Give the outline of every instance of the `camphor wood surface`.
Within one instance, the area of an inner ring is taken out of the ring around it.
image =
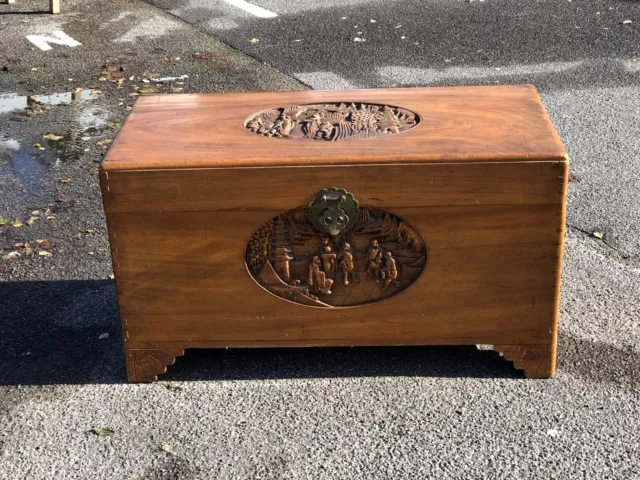
[[[470,162],[535,161],[566,160],[566,153],[533,87],[522,86],[389,89],[381,90],[317,91],[143,96],[139,99],[103,163],[104,170],[261,166],[341,165],[463,161]],[[402,107],[420,115],[421,121],[416,127],[401,133],[368,140],[344,140],[336,142],[262,137],[244,127],[245,121],[262,111],[293,104],[299,105],[330,102],[359,102]]]
[[[157,380],[157,376],[166,372],[168,366],[175,363],[176,357],[184,355],[184,349],[165,349],[161,350],[157,349],[152,350],[148,349],[127,349],[126,354],[127,377],[130,382],[152,382]]]
[[[102,167],[101,180],[127,355],[145,359],[149,350],[180,351],[185,348],[359,345],[492,344],[529,377],[548,377],[554,374],[558,306],[568,164],[566,155],[532,87],[499,87],[183,96],[168,96],[140,99]],[[250,237],[265,222],[309,202],[317,192],[333,186],[346,189],[363,205],[382,209],[405,220],[419,232],[429,246],[429,267],[411,287],[378,303],[338,309],[307,307],[274,296],[255,283],[245,265],[245,247]],[[246,129],[243,122],[254,113],[292,103],[321,103],[353,100],[408,108],[421,116],[422,122],[411,130],[379,138],[335,142],[264,137]],[[131,370],[144,362],[127,360],[130,381],[151,381],[162,371],[146,366],[143,375]],[[164,361],[152,355],[151,365]]]

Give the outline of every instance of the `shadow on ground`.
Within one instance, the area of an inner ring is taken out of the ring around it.
[[[0,284],[0,296],[3,300],[0,309],[0,385],[46,385],[126,382],[124,359],[114,284],[111,280],[17,282]],[[187,350],[160,380],[169,381],[281,379],[398,376],[496,378],[523,378],[522,374],[492,350],[479,350],[474,346],[441,346],[419,347],[304,348]],[[617,383],[637,386],[638,380],[634,372],[640,371],[640,355],[631,348],[617,347],[606,343],[589,341],[561,333],[559,343],[559,371],[601,383]]]

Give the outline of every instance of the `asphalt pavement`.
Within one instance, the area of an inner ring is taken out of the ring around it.
[[[478,0],[313,2],[177,0],[91,2],[64,0],[60,17],[39,13],[42,1],[22,0],[0,7],[0,218],[0,306],[0,479],[96,478],[183,479],[290,478],[629,479],[640,478],[640,309],[637,298],[640,290],[640,5],[637,1],[553,1]],[[118,315],[96,169],[138,94],[162,93],[533,83],[539,91],[572,160],[561,308],[557,377],[550,380],[526,380],[495,352],[474,347],[361,348],[187,351],[155,385],[126,385]],[[47,52],[25,38],[29,35],[52,36],[58,30],[82,44],[72,47],[53,43]],[[89,431],[95,427],[114,431],[104,438]]]

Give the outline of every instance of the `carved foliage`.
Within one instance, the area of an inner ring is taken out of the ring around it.
[[[401,132],[415,127],[420,120],[417,114],[406,109],[391,106],[359,103],[336,103],[332,104],[294,105],[264,111],[256,114],[245,122],[245,127],[253,132],[264,136],[273,137],[306,138],[317,140],[334,141],[346,139],[361,139],[372,138]]]
[[[176,357],[184,355],[184,349],[126,349],[126,358],[127,374],[129,382],[153,382],[157,380],[157,376],[166,372],[168,366],[175,363]]]
[[[503,359],[513,362],[515,368],[519,370],[524,370],[526,378],[549,378],[555,375],[555,362],[552,345],[494,345],[493,350],[503,353]]]
[[[251,237],[246,248],[246,258],[247,268],[257,283],[272,294],[303,305],[329,308],[362,305],[378,301],[394,295],[405,289],[418,279],[427,265],[427,246],[419,233],[409,224],[396,216],[377,208],[360,207],[349,227],[333,235],[321,232],[310,218],[314,213],[313,208],[300,207],[275,218],[260,227]]]

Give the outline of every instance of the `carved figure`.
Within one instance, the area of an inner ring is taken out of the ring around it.
[[[379,246],[379,243],[377,239],[372,239],[367,255],[367,264],[370,266],[373,261],[374,263],[378,256],[382,251]],[[369,268],[368,267],[367,274],[367,279],[371,278],[370,277],[369,272]]]
[[[316,135],[319,129],[322,118],[319,113],[315,113],[312,117],[308,118],[305,122],[305,129],[306,135],[310,138],[316,138]]]
[[[295,122],[289,116],[283,113],[281,115],[274,125],[272,129],[272,135],[284,137],[288,136],[295,125]]]
[[[329,246],[333,251],[334,246],[331,240],[328,236],[322,234],[321,239],[321,253],[323,253],[326,247]]]
[[[323,294],[331,294],[331,287],[333,283],[333,279],[326,278],[325,272],[321,270],[321,261],[318,256],[314,256],[309,266],[309,285],[313,288],[316,293]]]
[[[355,263],[353,255],[350,251],[351,248],[349,243],[345,243],[339,257],[340,261],[339,267],[342,272],[343,276],[343,282],[345,286],[349,285],[349,276],[354,281],[358,281]]]
[[[396,286],[400,285],[397,281],[398,273],[396,260],[393,257],[391,252],[388,252],[384,255],[385,259],[384,265],[381,270],[381,276],[384,281],[384,285],[382,289],[383,292],[387,290],[389,286],[393,281]]]
[[[383,255],[382,251],[379,251],[375,258],[369,261],[367,272],[367,279],[374,278],[377,283],[380,281],[381,270],[383,261]]]
[[[334,279],[335,277],[336,266],[336,262],[337,254],[333,252],[332,247],[328,245],[325,246],[321,255],[322,263],[324,272],[329,278]]]
[[[254,118],[250,120],[247,124],[247,128],[254,132],[258,132],[262,124],[262,119],[259,117],[254,117]]]
[[[326,120],[321,123],[319,130],[317,134],[317,137],[321,139],[330,140],[334,129],[334,127],[332,123]]]

